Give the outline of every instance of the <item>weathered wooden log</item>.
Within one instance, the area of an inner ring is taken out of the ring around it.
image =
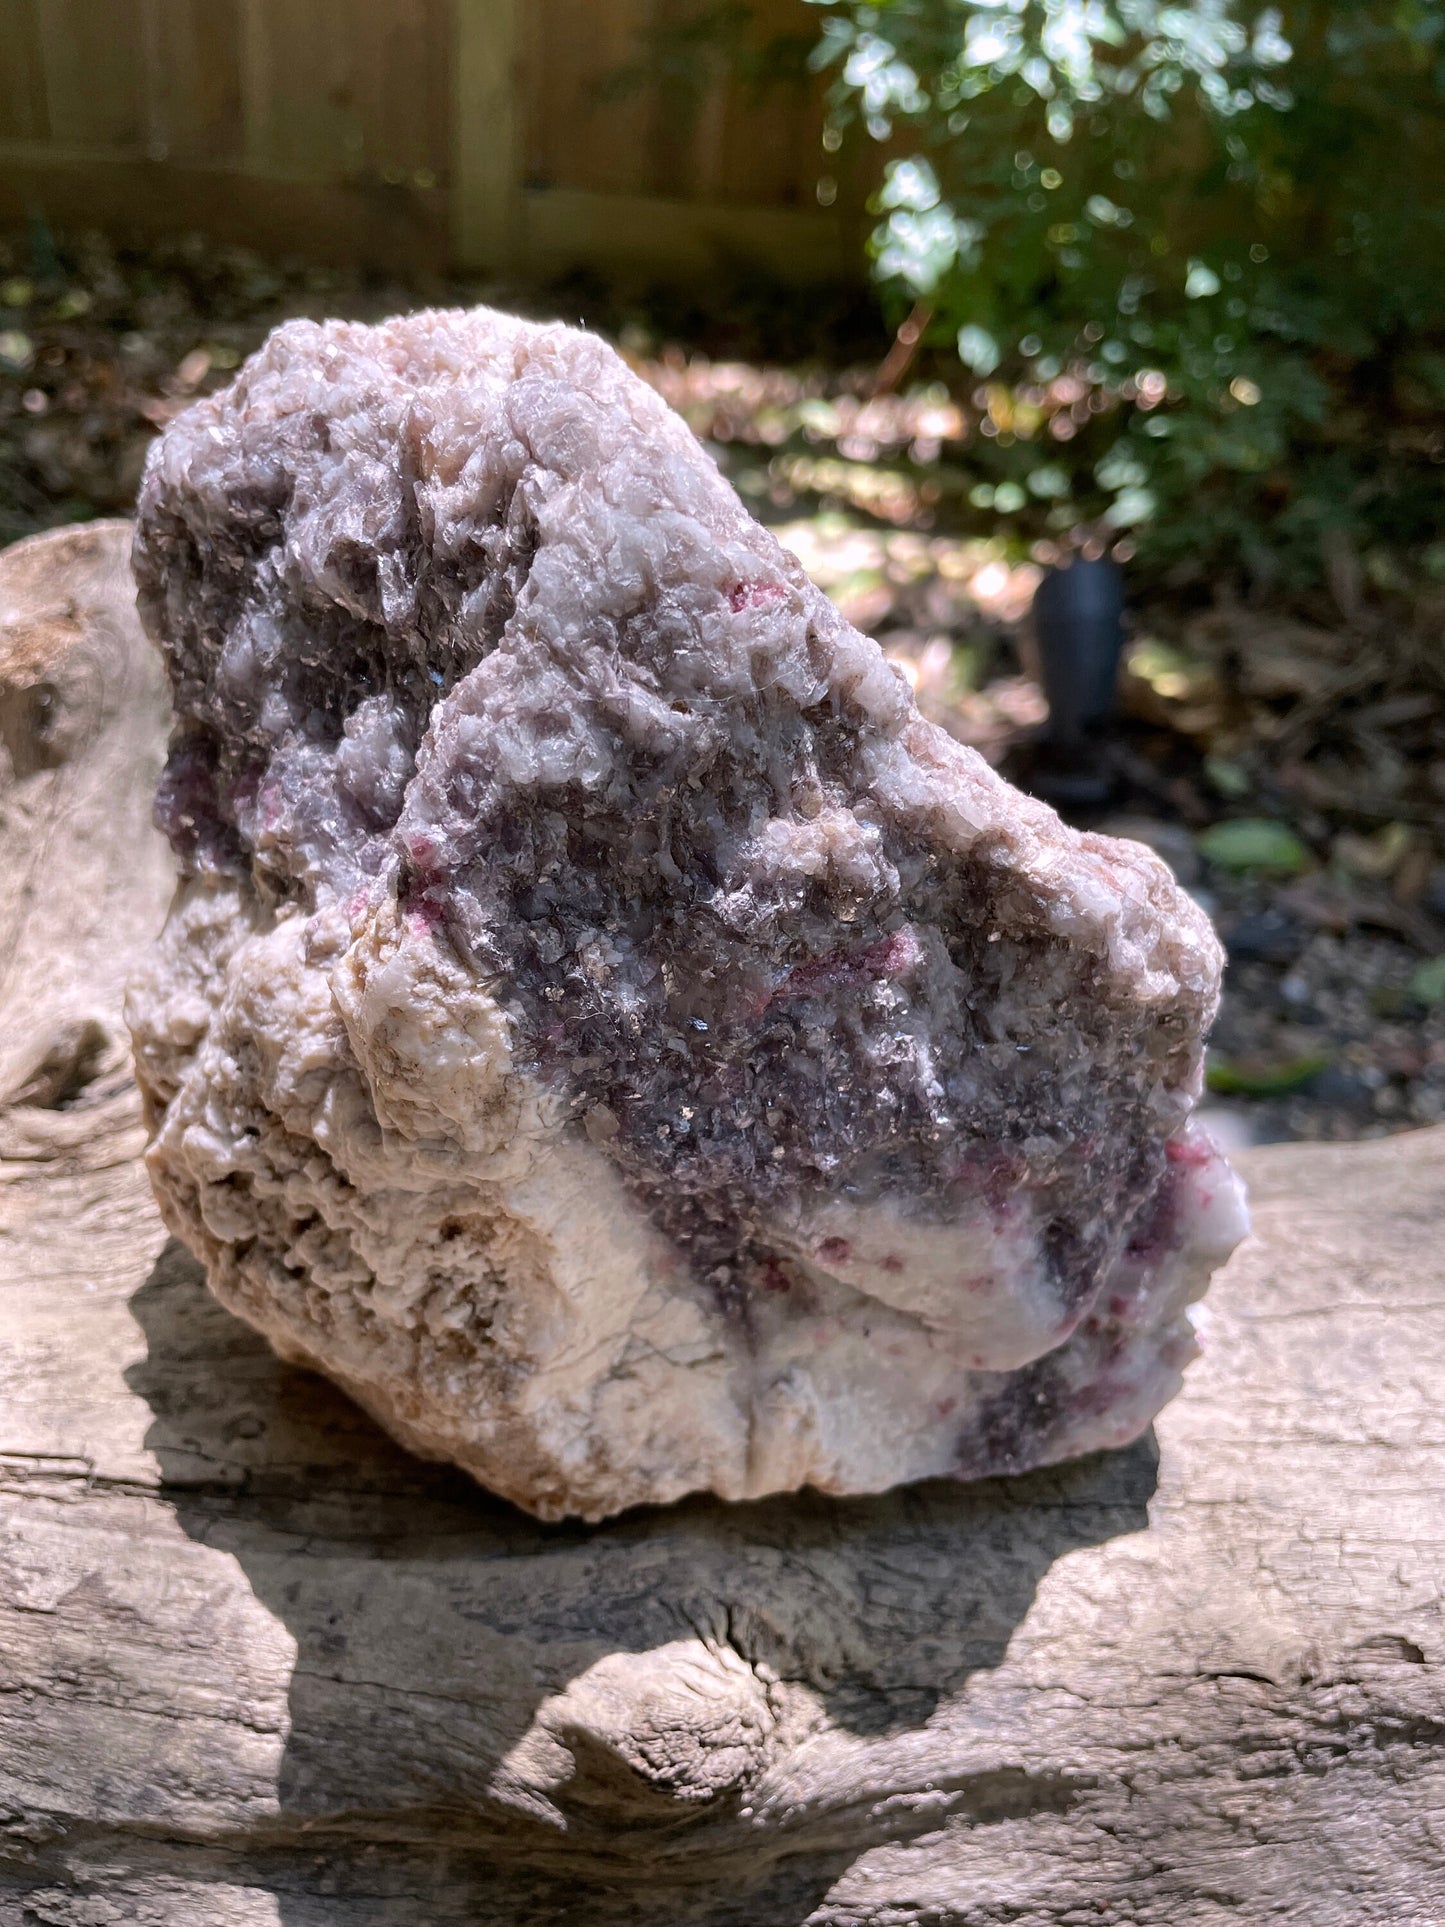
[[[878,1923],[1419,1924],[1445,1922],[1445,1292],[1445,1131],[1346,1147],[1279,1147],[1248,1156],[1257,1231],[1214,1285],[1205,1357],[1147,1445],[1010,1482],[916,1487],[873,1500],[784,1499],[735,1508],[700,1500],[595,1527],[538,1525],[449,1472],[412,1460],[324,1382],[285,1366],[214,1302],[151,1204],[117,1010],[126,965],[163,914],[169,869],[145,815],[164,728],[161,685],[131,612],[123,524],[39,537],[0,558],[0,1071],[0,1922],[379,1927],[379,1923]]]

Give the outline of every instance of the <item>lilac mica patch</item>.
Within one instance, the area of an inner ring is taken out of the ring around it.
[[[1148,849],[1069,829],[918,715],[907,686],[744,509],[682,422],[595,337],[482,311],[280,328],[230,387],[179,416],[150,455],[134,553],[142,615],[169,668],[177,724],[157,812],[182,865],[182,889],[129,1010],[154,1130],[150,1168],[167,1220],[204,1260],[215,1291],[287,1354],[331,1373],[398,1435],[544,1516],[596,1516],[703,1487],[735,1498],[808,1484],[855,1493],[930,1474],[1007,1472],[1134,1437],[1175,1389],[1194,1344],[1186,1310],[1244,1228],[1238,1183],[1191,1119],[1222,961],[1210,924]]]

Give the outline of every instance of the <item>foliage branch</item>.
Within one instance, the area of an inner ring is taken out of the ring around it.
[[[1387,586],[1421,553],[1437,561],[1445,473],[1443,295],[1445,287],[1445,9],[1438,0],[1297,0],[1262,8],[1231,0],[808,0],[823,16],[814,62],[830,76],[828,147],[862,132],[887,152],[870,245],[873,270],[895,312],[927,317],[926,339],[954,347],[996,417],[978,504],[999,498],[1058,530],[1095,516],[1177,571],[1239,569],[1258,582],[1293,586],[1358,558]],[[1030,397],[1083,378],[1093,410],[1041,408]]]

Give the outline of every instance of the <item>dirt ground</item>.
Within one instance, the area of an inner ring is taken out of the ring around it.
[[[541,294],[463,286],[412,287],[303,267],[282,268],[198,242],[125,254],[94,238],[62,244],[39,229],[0,240],[0,544],[58,523],[129,510],[152,436],[195,397],[224,382],[276,321],[288,315],[371,317],[417,304],[489,298],[601,327],[692,425],[745,496],[858,626],[876,635],[935,719],[1025,784],[1048,710],[1030,673],[1029,610],[1034,589],[1059,546],[1025,548],[969,508],[969,442],[989,430],[995,400],[925,380],[883,393],[876,377],[887,342],[856,302],[765,298],[759,289],[713,304],[621,302],[603,290],[576,286]],[[1374,1136],[1445,1119],[1445,607],[1405,605],[1344,560],[1319,596],[1284,609],[1135,590],[1116,726],[1106,749],[1111,794],[1076,821],[1149,841],[1211,913],[1230,953],[1224,1002],[1211,1047],[1209,1110],[1233,1142]]]

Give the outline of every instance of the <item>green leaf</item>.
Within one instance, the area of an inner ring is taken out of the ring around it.
[[[1204,759],[1203,766],[1205,777],[1217,794],[1229,800],[1237,800],[1248,794],[1251,787],[1251,779],[1246,769],[1239,764],[1228,759],[1208,754]]]
[[[1034,490],[1008,535],[1028,542],[1068,527],[1049,505],[1071,504],[1079,529],[1127,532],[1136,579],[1188,589],[1230,579],[1279,599],[1322,585],[1328,528],[1347,525],[1360,555],[1398,554],[1402,580],[1372,586],[1402,596],[1421,575],[1445,580],[1438,439],[1427,425],[1445,398],[1445,346],[1438,289],[1445,283],[1445,200],[1440,163],[1445,0],[1325,0],[1317,7],[1174,0],[812,0],[815,70],[829,74],[828,131],[888,144],[871,262],[896,301],[928,301],[931,345],[959,341],[958,389],[986,381],[1040,418],[1024,433],[998,409],[992,450],[975,440],[979,487],[1014,477],[1010,438],[1031,441],[1070,482],[1056,497]],[[719,48],[764,50],[743,34],[744,0],[693,0],[679,33],[710,83]],[[1101,458],[1124,442],[1147,473],[1095,474]],[[677,91],[679,68],[659,67],[658,80]],[[1037,337],[1052,373],[1024,345]]]
[[[19,373],[27,371],[32,364],[34,353],[33,342],[24,332],[13,329],[0,331],[0,367],[8,372]]]
[[[968,323],[959,330],[957,344],[959,357],[976,375],[985,376],[992,373],[999,365],[1001,354],[998,343],[988,331],[976,323]]]
[[[1209,1090],[1220,1095],[1239,1095],[1263,1098],[1288,1095],[1304,1089],[1326,1066],[1329,1060],[1322,1055],[1308,1055],[1272,1064],[1243,1059],[1211,1058],[1206,1070],[1206,1083]]]
[[[1437,956],[1422,962],[1416,967],[1409,981],[1408,994],[1415,1002],[1431,1007],[1445,1005],[1445,956]]]
[[[1303,873],[1310,865],[1309,852],[1294,832],[1284,823],[1273,819],[1242,818],[1216,824],[1197,839],[1200,852],[1213,866],[1233,873],[1293,877]]]

